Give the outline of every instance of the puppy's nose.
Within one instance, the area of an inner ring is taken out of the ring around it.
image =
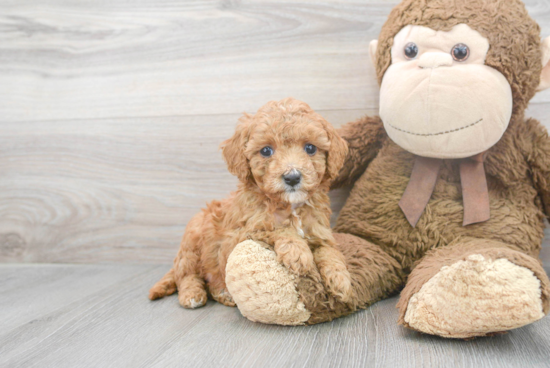
[[[301,173],[297,170],[292,170],[290,173],[283,175],[283,180],[284,178],[285,183],[291,186],[295,186],[300,183],[301,177]]]

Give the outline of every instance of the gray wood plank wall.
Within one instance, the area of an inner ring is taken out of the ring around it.
[[[267,101],[291,96],[302,99],[337,126],[366,114],[377,114],[378,88],[367,51],[369,40],[376,38],[386,17],[397,1],[227,1],[113,0],[109,1],[51,0],[46,3],[33,0],[0,0],[0,189],[0,262],[129,262],[144,263],[171,262],[187,221],[209,200],[226,196],[237,181],[227,172],[217,147],[222,140],[230,136],[241,112],[253,112]],[[550,35],[550,0],[525,0],[530,13],[541,25],[543,35]],[[535,96],[529,114],[550,125],[550,91]],[[332,195],[336,213],[347,196],[345,189]]]

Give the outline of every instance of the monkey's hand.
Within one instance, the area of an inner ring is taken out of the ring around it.
[[[366,116],[356,121],[348,123],[342,126],[338,131],[339,135],[347,142],[349,151],[343,166],[340,171],[338,177],[331,183],[331,189],[335,189],[339,187],[353,183],[366,169],[369,164],[376,156],[380,148],[387,137],[382,122],[379,117],[370,117]]]

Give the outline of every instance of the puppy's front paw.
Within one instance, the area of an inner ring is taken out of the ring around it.
[[[353,295],[353,291],[350,274],[345,265],[335,264],[329,264],[318,267],[323,281],[323,282],[327,289],[331,294],[345,303],[351,301]]]
[[[275,251],[280,262],[293,273],[300,276],[308,274],[315,266],[313,256],[307,242],[294,239],[283,239],[275,243]]]

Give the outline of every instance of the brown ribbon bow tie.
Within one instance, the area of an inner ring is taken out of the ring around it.
[[[461,159],[460,164],[460,175],[462,188],[464,212],[463,222],[463,226],[486,221],[490,219],[490,211],[489,198],[486,178],[483,161],[485,152],[465,159]],[[407,219],[412,226],[415,227],[427,204],[432,195],[438,176],[442,161],[441,159],[429,158],[416,156],[411,176],[408,184],[399,204]]]

